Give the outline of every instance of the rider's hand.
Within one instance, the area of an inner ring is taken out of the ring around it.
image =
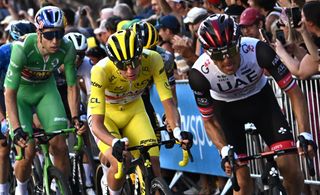
[[[228,156],[229,151],[231,147],[232,146],[228,145],[223,147],[222,148],[220,152],[221,157],[222,159],[221,163],[221,167],[226,173],[226,174],[230,176],[231,174],[231,168]],[[236,153],[234,153],[234,158],[237,159],[238,157]]]
[[[316,144],[313,140],[313,139],[312,135],[308,132],[303,132],[298,136],[303,136],[306,141],[306,143],[308,146],[307,151],[308,149],[308,153],[310,157],[314,157],[316,153],[317,149],[317,145]],[[303,147],[302,149],[302,144],[301,144],[299,139],[298,138],[297,144],[298,150],[300,155],[304,154]]]
[[[123,160],[123,153],[126,147],[127,144],[128,146],[128,140],[127,138],[117,139],[119,138],[114,138],[112,141],[112,155],[120,162],[124,161]]]
[[[181,134],[182,140],[182,145],[183,149],[185,149],[189,150],[193,145],[193,134],[189,132],[185,131],[181,131],[180,136]]]
[[[73,125],[76,129],[77,134],[80,135],[81,135],[87,130],[86,125],[85,126],[83,121],[78,118],[80,117],[73,117],[72,119],[72,123]]]
[[[19,127],[15,129],[14,132],[14,136],[13,140],[15,144],[23,148],[25,148],[27,145],[27,141],[28,135],[25,133],[21,127]]]
[[[173,130],[173,135],[175,138],[176,139],[181,142],[181,144],[184,150],[185,148],[186,150],[191,148],[193,144],[193,135],[189,132],[185,131],[181,131],[180,127],[175,127]]]

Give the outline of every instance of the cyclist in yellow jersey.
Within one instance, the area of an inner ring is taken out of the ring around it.
[[[107,181],[110,194],[120,194],[122,181],[114,179],[114,175],[117,171],[117,161],[121,160],[123,151],[125,147],[133,145],[155,143],[157,140],[149,119],[145,110],[141,95],[149,82],[153,79],[164,108],[168,122],[173,131],[175,138],[183,141],[185,149],[192,146],[192,135],[188,132],[180,130],[180,119],[178,111],[175,106],[161,56],[156,52],[144,49],[140,41],[136,35],[132,30],[123,30],[115,33],[109,38],[107,45],[107,57],[102,60],[92,68],[91,77],[91,94],[88,105],[88,116],[90,128],[95,136],[97,144],[101,152],[108,162],[110,166],[107,176]],[[153,165],[155,175],[160,177],[159,152],[158,147],[154,147],[150,151],[151,160]],[[127,137],[128,141],[124,141],[123,137]]]

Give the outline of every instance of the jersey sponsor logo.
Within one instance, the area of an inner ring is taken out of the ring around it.
[[[211,60],[210,59],[206,59],[204,63],[205,64],[201,66],[201,70],[204,74],[208,74],[209,72],[209,68],[208,68],[211,62]]]
[[[159,70],[159,74],[162,74],[165,70],[165,68],[163,67]]]
[[[228,80],[224,81],[224,83],[217,83],[217,85],[218,89],[222,92],[225,92],[242,87],[248,86],[249,85],[254,82],[259,78],[257,73],[253,70],[251,69],[249,69],[241,73],[244,76],[241,78],[235,77],[235,78],[232,82]]]
[[[59,65],[59,59],[58,58],[54,58],[51,63],[52,67],[54,68]]]
[[[46,80],[51,76],[52,72],[53,71],[34,71],[26,68],[24,69],[23,69],[21,73],[22,77],[26,79],[27,80],[33,81],[37,81],[39,80],[41,81]]]
[[[202,106],[206,106],[209,105],[209,102],[207,98],[196,98],[196,100],[198,104],[198,105]]]
[[[113,75],[109,78],[109,82],[111,82],[115,80],[116,78],[117,77]]]
[[[241,47],[241,48],[244,53],[254,52],[254,48],[256,48],[252,45],[248,45],[244,43]]]
[[[54,117],[54,122],[58,122],[58,121],[62,122],[66,122],[67,120],[67,118],[63,117]]]
[[[10,65],[15,68],[16,68],[20,67],[12,61],[10,61]]]
[[[171,89],[170,84],[166,81],[164,84],[164,85],[167,89]]]
[[[140,81],[142,82],[138,82],[134,83],[134,87],[137,88],[145,88],[148,84],[150,80],[148,79],[144,80]]]
[[[94,87],[101,88],[103,86],[99,84],[98,83],[94,82],[93,82],[91,80],[91,85]]]
[[[272,65],[275,66],[277,66],[279,64],[280,60],[279,56],[277,55],[275,55],[275,57],[272,61]]]
[[[203,93],[199,91],[193,91],[195,95],[203,95]]]
[[[99,103],[97,104],[102,103],[97,99],[99,98],[90,98],[90,103]]]
[[[152,144],[158,142],[154,139],[144,139],[146,140],[141,140],[140,143],[142,145]]]

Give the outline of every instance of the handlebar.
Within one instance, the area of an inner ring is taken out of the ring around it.
[[[40,142],[40,144],[45,144],[49,142],[52,138],[58,135],[63,134],[73,133],[77,130],[74,128],[69,128],[58,130],[54,130],[56,131],[46,133],[44,129],[35,128],[33,134],[30,136],[28,136],[28,139],[35,138],[39,140]],[[17,150],[17,154],[15,158],[16,160],[20,160],[23,159],[24,155],[24,148],[18,146],[19,149],[20,147],[20,150]],[[79,141],[78,144],[79,146]],[[83,144],[83,141],[82,142]]]
[[[231,174],[230,178],[232,183],[232,186],[235,191],[239,191],[240,189],[240,185],[239,187],[236,173],[236,160],[234,156],[234,151],[233,147],[231,147],[228,152],[228,157],[231,169]]]
[[[173,139],[162,141],[158,143],[147,145],[143,145],[133,146],[126,149],[126,151],[128,151],[139,150],[141,154],[149,150],[150,148],[162,145],[171,144],[181,144],[180,142],[173,138]],[[190,151],[191,150],[186,150],[182,149],[183,155],[182,159],[183,160],[179,161],[179,166],[186,166],[188,163],[190,157],[190,161],[193,162],[193,157]],[[125,174],[123,163],[125,162],[119,162],[118,160],[117,165],[118,165],[118,169],[117,173],[114,176],[115,179],[120,179],[124,176],[124,172]],[[125,161],[125,158],[124,159]]]

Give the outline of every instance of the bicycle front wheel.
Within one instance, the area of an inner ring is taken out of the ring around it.
[[[151,182],[150,195],[153,195],[157,193],[155,192],[159,192],[156,194],[165,195],[171,195],[172,193],[168,185],[164,179],[159,177],[154,178]]]
[[[57,194],[57,192],[58,190],[61,195],[72,195],[68,182],[60,171],[56,168],[52,166],[48,168],[48,173],[49,187],[48,185],[49,191],[46,191],[46,194],[49,195]]]

